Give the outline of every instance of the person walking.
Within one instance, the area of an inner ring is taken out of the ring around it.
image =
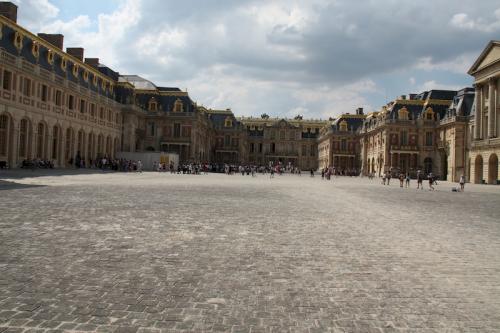
[[[408,171],[406,174],[406,179],[405,177],[406,181],[406,188],[409,188],[410,186],[410,175]]]
[[[465,176],[462,174],[460,177],[459,183],[460,185],[460,191],[463,192],[464,192],[465,182]]]
[[[419,189],[419,188],[423,190],[423,175],[419,169],[417,172],[417,189]]]
[[[403,188],[405,177],[404,173],[401,172],[399,175],[400,184],[400,188]]]
[[[429,185],[429,190],[434,190],[433,184],[434,182],[434,177],[432,173],[433,172],[429,173],[428,177]]]

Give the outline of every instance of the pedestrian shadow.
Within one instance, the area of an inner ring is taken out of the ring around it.
[[[22,184],[14,182],[2,180],[0,180],[0,191],[10,190],[19,189],[31,188],[36,187],[46,187],[46,185],[38,185]]]

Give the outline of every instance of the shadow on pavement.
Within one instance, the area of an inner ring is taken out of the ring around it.
[[[46,187],[46,185],[35,185],[21,184],[9,181],[0,180],[0,191],[7,190],[20,189],[38,187]]]
[[[110,170],[103,171],[100,169],[33,169],[6,169],[8,170],[2,169],[4,170],[0,170],[0,179],[18,179],[38,177],[53,176],[81,175],[84,174],[93,174],[114,173],[114,171],[108,171]]]

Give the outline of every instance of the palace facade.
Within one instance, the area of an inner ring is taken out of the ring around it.
[[[468,73],[474,77],[476,100],[474,117],[471,123],[472,141],[470,150],[471,168],[471,181],[478,183],[498,184],[500,177],[499,172],[500,136],[500,41],[491,41],[486,47],[468,72]]]
[[[438,175],[442,179],[458,181],[462,174],[475,183],[497,184],[500,180],[498,161],[500,150],[500,42],[491,41],[469,71],[475,80],[475,88],[465,88],[459,91],[432,90],[400,97],[388,103],[379,110],[365,114],[360,107],[354,114],[345,114],[329,120],[273,118],[264,113],[260,118],[235,116],[231,109],[215,110],[197,105],[186,92],[174,87],[161,87],[137,75],[123,75],[100,63],[98,58],[84,58],[84,48],[70,46],[64,51],[64,36],[57,34],[33,34],[17,24],[17,6],[9,2],[0,2],[0,166],[19,167],[24,160],[40,159],[53,161],[56,167],[71,167],[77,159],[89,164],[102,157],[114,158],[117,152],[166,152],[179,154],[179,161],[189,162],[269,164],[279,162],[306,170],[331,167],[361,174],[381,174],[389,171],[414,173],[418,170]]]

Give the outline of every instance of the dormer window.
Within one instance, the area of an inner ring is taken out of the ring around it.
[[[39,46],[38,42],[34,41],[32,43],[32,47],[31,51],[33,56],[38,59],[39,55]]]
[[[87,81],[88,83],[89,75],[88,71],[84,70],[83,73],[83,79],[86,83]]]
[[[183,112],[183,102],[179,99],[177,99],[174,104],[174,112]]]
[[[230,117],[226,117],[224,123],[224,127],[232,127],[233,123],[232,125],[232,119]]]
[[[54,52],[51,50],[47,50],[47,61],[51,66],[54,62]]]
[[[19,52],[22,48],[23,44],[23,39],[24,37],[20,32],[16,31],[14,35],[14,45]]]
[[[97,87],[98,85],[98,78],[94,73],[93,78],[93,80],[92,81],[94,86]]]
[[[149,100],[148,105],[148,110],[152,112],[156,112],[158,109],[158,107],[156,99],[153,97]]]
[[[64,71],[66,71],[67,67],[67,62],[66,58],[61,58],[61,69]]]
[[[78,77],[78,75],[79,69],[77,64],[73,64],[72,71],[72,73],[74,77]]]
[[[347,131],[347,122],[344,120],[342,120],[339,125],[340,132],[341,131]]]
[[[430,107],[428,107],[425,111],[425,120],[433,120],[434,118],[434,113],[432,108]]]
[[[406,107],[402,107],[402,108],[398,110],[398,116],[399,120],[408,120],[409,111],[408,111]]]

